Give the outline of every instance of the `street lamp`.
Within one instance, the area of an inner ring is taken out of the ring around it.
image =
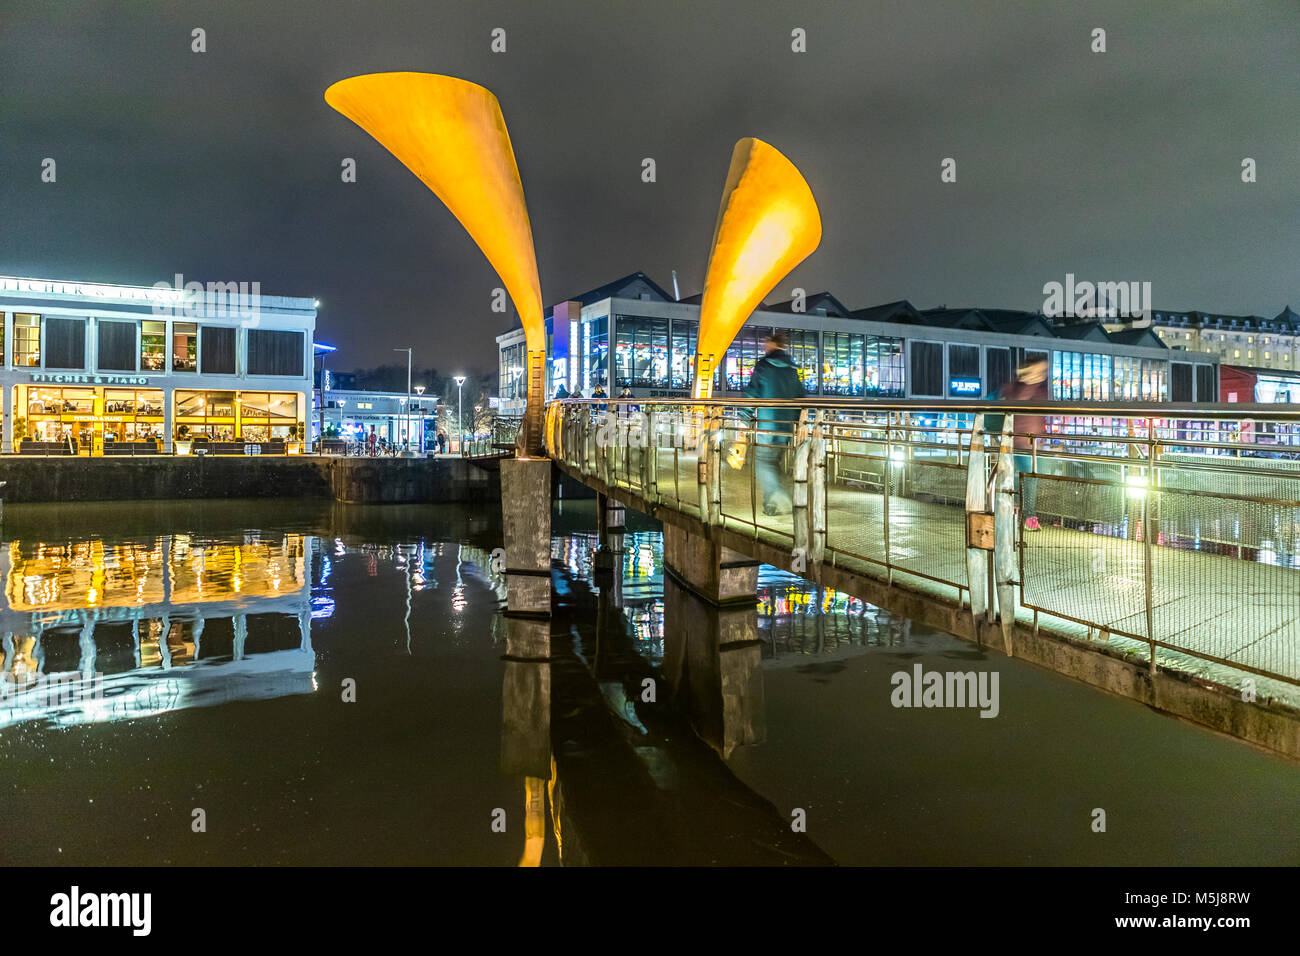
[[[406,425],[404,437],[404,455],[409,453],[410,410],[411,398],[411,373],[412,351],[411,347],[404,348],[394,348],[393,351],[406,351],[408,355],[408,383],[405,404],[406,405],[405,412]]]
[[[463,455],[464,437],[462,419],[462,387],[467,377],[463,375],[459,375],[453,377],[458,389],[458,437],[460,449]]]
[[[421,431],[419,441],[419,452],[422,457],[425,453],[424,441],[425,433],[425,418],[421,398],[420,407]],[[426,385],[418,385],[414,387],[417,395],[422,396],[426,389]]]
[[[345,408],[347,401],[343,399],[339,399],[338,404],[340,411],[340,438],[346,442],[346,435],[347,431],[346,426]],[[344,454],[347,455],[347,445],[344,443]]]

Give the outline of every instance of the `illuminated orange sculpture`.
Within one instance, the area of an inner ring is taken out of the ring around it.
[[[486,88],[453,77],[420,73],[399,72],[362,75],[329,86],[324,96],[329,105],[358,124],[422,180],[458,219],[495,269],[518,311],[525,332],[528,357],[528,407],[519,440],[519,455],[544,455],[542,444],[546,338],[537,263],[521,180],[505,122],[496,97]]]
[[[747,318],[779,281],[817,248],[821,237],[821,220],[812,192],[797,168],[773,146],[752,137],[737,142],[723,194],[711,249],[700,316],[693,397],[705,400],[711,397],[715,367]]]

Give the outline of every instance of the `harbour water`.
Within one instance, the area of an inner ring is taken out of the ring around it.
[[[1300,837],[1294,823],[1300,768],[1247,746],[893,616],[861,601],[764,566],[754,607],[720,612],[701,604],[664,571],[657,527],[631,513],[621,574],[594,572],[594,502],[557,503],[553,540],[554,620],[540,624],[503,616],[504,582],[491,552],[501,545],[500,519],[491,506],[341,506],[322,502],[218,501],[7,507],[1,533],[0,864],[441,864],[710,863],[985,864],[1296,864]],[[997,675],[998,710],[990,720],[972,706],[899,706],[897,675],[939,671]]]

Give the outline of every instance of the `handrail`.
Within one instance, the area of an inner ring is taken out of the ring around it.
[[[1199,420],[1245,418],[1300,422],[1300,407],[1253,403],[1225,403],[1211,406],[1193,403],[1146,402],[1124,404],[1105,402],[1086,404],[1065,401],[1029,402],[992,399],[977,401],[946,399],[895,399],[885,400],[815,396],[791,399],[754,399],[741,395],[733,399],[649,398],[618,399],[612,397],[551,399],[547,405],[663,405],[713,407],[741,407],[838,408],[871,411],[927,411],[940,413],[1037,412],[1075,417],[1181,419]]]
[[[560,466],[615,497],[623,492],[658,515],[670,511],[789,550],[812,570],[826,563],[967,608],[976,619],[1000,620],[1009,652],[1012,622],[1045,624],[1070,637],[1139,650],[1153,670],[1159,665],[1205,675],[1203,662],[1300,686],[1300,635],[1289,626],[1300,614],[1300,429],[1276,443],[1256,441],[1269,423],[1300,424],[1300,410],[1276,406],[910,400],[881,402],[816,397],[757,400],[741,398],[567,398],[547,403],[546,448]],[[792,462],[794,506],[769,512],[756,459],[764,456],[769,480],[774,457]],[[769,421],[755,414],[764,407],[799,411],[798,420]],[[1046,433],[1016,426],[1022,416],[1045,417]],[[1119,419],[1118,424],[1078,422],[1056,431],[1059,418]],[[1021,505],[1044,524],[1045,535],[1031,535]],[[968,490],[990,484],[996,491],[982,499]],[[993,522],[975,533],[979,511]],[[997,431],[986,428],[990,414],[1002,421]],[[1255,433],[1234,424],[1250,419]]]

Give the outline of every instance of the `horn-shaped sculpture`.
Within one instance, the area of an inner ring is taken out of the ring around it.
[[[427,185],[464,227],[497,272],[518,311],[526,335],[528,385],[526,414],[516,447],[521,457],[545,455],[542,441],[546,339],[537,264],[521,180],[506,125],[496,97],[486,88],[453,77],[419,73],[400,72],[362,75],[334,83],[324,92],[327,103],[370,134]]]
[[[693,397],[706,400],[711,396],[715,368],[738,331],[762,299],[787,274],[817,248],[821,237],[821,220],[812,192],[797,168],[773,146],[753,138],[744,138],[736,144],[723,193],[709,259],[699,325]]]

